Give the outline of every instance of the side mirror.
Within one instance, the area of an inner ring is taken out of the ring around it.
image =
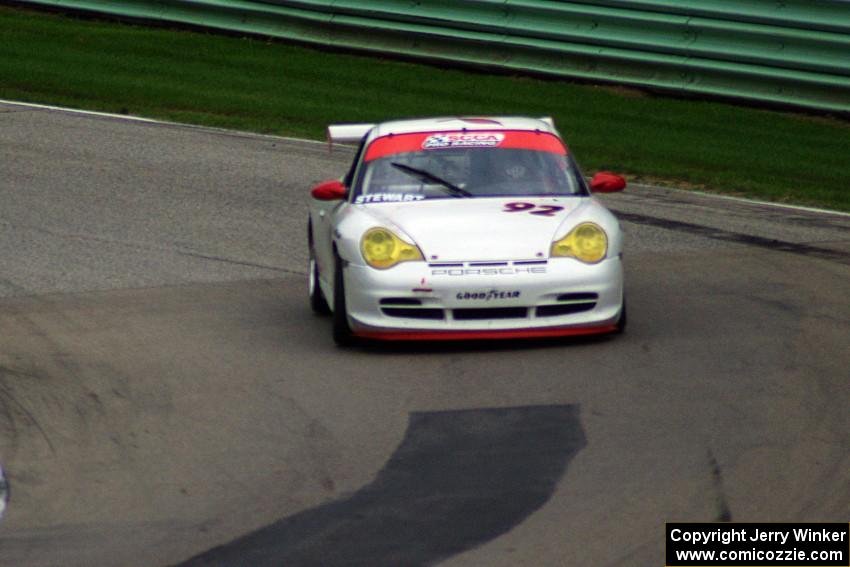
[[[596,174],[591,181],[591,191],[595,193],[611,193],[621,191],[626,187],[626,182],[624,178],[611,172],[604,171]]]
[[[341,200],[345,198],[346,193],[346,189],[342,182],[338,180],[330,180],[317,184],[311,191],[311,196],[315,199],[323,201]]]

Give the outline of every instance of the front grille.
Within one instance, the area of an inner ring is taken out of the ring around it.
[[[533,312],[535,317],[556,317],[584,312],[592,310],[596,307],[599,297],[597,293],[585,292],[558,294],[555,299],[558,303],[533,307],[522,306],[512,307],[501,307],[459,308],[451,310],[452,318],[459,321],[472,321],[512,319],[525,319]],[[436,307],[422,307],[423,302],[420,298],[406,297],[391,297],[380,299],[381,311],[384,315],[391,317],[424,320],[445,320],[447,310]]]
[[[394,307],[383,307],[381,310],[383,314],[392,317],[419,319],[439,320],[444,319],[444,312],[442,309],[428,308],[416,308]]]
[[[380,305],[421,305],[422,301],[416,298],[400,297],[402,298],[386,298],[380,299]]]
[[[557,301],[591,301],[595,302],[598,298],[598,293],[569,293],[567,294],[562,294],[557,297]]]
[[[468,308],[454,309],[452,312],[454,320],[475,320],[498,319],[526,318],[529,310],[525,307],[502,307],[500,308]]]
[[[598,299],[598,294],[590,292],[580,292],[576,293],[559,294],[556,299],[560,303],[556,305],[546,305],[537,307],[535,313],[537,317],[549,317],[566,315],[583,312],[592,310],[596,306]]]
[[[545,317],[558,316],[577,313],[591,310],[596,306],[596,302],[590,302],[588,303],[577,303],[554,305],[539,306],[536,310],[536,317]]]

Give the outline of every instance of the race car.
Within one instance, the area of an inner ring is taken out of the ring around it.
[[[340,346],[363,340],[448,340],[567,336],[622,332],[626,322],[622,258],[623,236],[617,219],[591,194],[621,191],[626,180],[610,172],[599,172],[588,185],[550,118],[500,117],[448,117],[365,124],[330,125],[328,131],[329,143],[359,143],[351,167],[343,178],[320,183],[311,190],[308,227],[310,303],[314,312],[333,315],[333,338]]]

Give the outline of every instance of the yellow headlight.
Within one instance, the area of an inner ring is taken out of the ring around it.
[[[597,263],[606,256],[608,243],[606,234],[602,228],[593,223],[582,223],[576,227],[562,239],[552,243],[551,256],[556,257],[572,257],[586,263]]]
[[[387,229],[381,228],[372,228],[365,233],[361,240],[361,252],[366,263],[377,269],[386,269],[392,267],[401,262],[408,261],[420,261],[424,259],[418,247],[404,241]]]

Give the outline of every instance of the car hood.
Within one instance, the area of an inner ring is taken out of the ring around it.
[[[356,206],[389,228],[397,227],[419,246],[426,260],[433,262],[460,261],[530,260],[548,257],[552,240],[560,226],[570,214],[589,203],[591,199],[578,197],[512,197],[508,198],[438,199],[399,203],[364,204]]]

